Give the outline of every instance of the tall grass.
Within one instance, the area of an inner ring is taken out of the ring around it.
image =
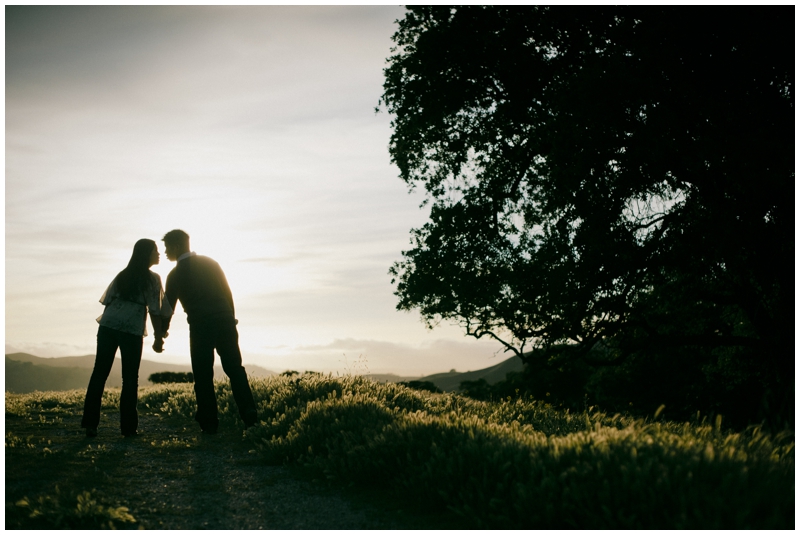
[[[43,530],[62,529],[72,530],[119,529],[135,529],[138,525],[136,519],[131,515],[126,507],[117,507],[103,504],[89,491],[80,492],[71,496],[63,496],[57,486],[53,495],[41,495],[33,499],[24,498],[16,502],[13,507],[6,507],[6,529],[39,529]]]
[[[381,384],[359,377],[303,376],[250,379],[262,423],[244,434],[269,463],[298,463],[322,477],[390,492],[428,508],[459,512],[475,528],[710,529],[790,529],[794,527],[794,438],[792,434],[768,435],[755,426],[740,434],[723,430],[719,422],[681,423],[636,419],[596,412],[573,414],[534,400],[510,399],[499,402],[481,402],[450,394],[434,394],[394,384]],[[196,407],[191,384],[165,384],[141,389],[140,410],[191,421]],[[7,417],[23,416],[43,409],[55,419],[60,411],[80,411],[83,392],[6,395]],[[227,425],[242,425],[227,381],[216,384],[221,420]],[[106,408],[118,406],[118,393],[112,390],[103,397]],[[7,436],[7,448],[28,446]]]
[[[476,527],[493,528],[697,529],[784,528],[794,527],[794,444],[792,435],[768,436],[755,427],[741,434],[725,432],[717,425],[644,421],[599,413],[571,414],[532,400],[508,400],[497,403],[478,402],[453,395],[434,395],[391,384],[380,384],[358,377],[337,378],[306,374],[298,378],[273,378],[252,382],[263,424],[246,432],[268,462],[298,462],[326,477],[390,490],[430,507],[446,507],[463,515]],[[228,413],[235,414],[231,398],[227,400]]]

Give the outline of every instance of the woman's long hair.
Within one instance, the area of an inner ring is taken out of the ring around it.
[[[134,245],[133,252],[127,267],[120,272],[116,277],[117,289],[122,298],[129,301],[140,302],[144,301],[144,294],[151,283],[150,266],[150,261],[153,250],[156,248],[156,244],[153,240],[147,239],[140,239]]]

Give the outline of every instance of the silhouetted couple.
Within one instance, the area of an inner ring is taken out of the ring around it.
[[[160,262],[158,248],[153,240],[143,239],[136,242],[128,266],[116,276],[99,300],[106,307],[98,322],[96,361],[86,393],[82,426],[90,437],[96,436],[104,387],[119,347],[122,364],[122,390],[120,400],[120,425],[123,436],[136,436],[138,425],[138,375],[143,345],[143,337],[147,336],[146,319],[149,312],[154,332],[153,350],[161,354],[176,303],[180,300],[190,326],[190,350],[197,406],[195,416],[204,434],[215,434],[219,425],[217,404],[213,381],[214,351],[218,353],[224,371],[230,379],[232,391],[242,419],[247,427],[257,424],[256,407],[241,357],[232,295],[224,274],[218,263],[211,259],[191,252],[188,233],[178,229],[168,232],[163,238],[167,259],[178,262],[167,278],[165,294],[159,275],[149,269]]]

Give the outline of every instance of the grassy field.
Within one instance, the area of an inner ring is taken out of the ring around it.
[[[594,412],[570,414],[533,400],[513,399],[488,404],[449,394],[432,394],[359,378],[306,375],[252,380],[262,424],[244,432],[227,382],[217,383],[222,433],[211,437],[201,435],[193,419],[194,399],[191,385],[167,385],[143,388],[140,393],[141,437],[125,440],[118,435],[117,390],[105,395],[100,436],[86,440],[79,428],[83,391],[6,395],[6,528],[59,527],[234,528],[420,528],[769,529],[794,529],[794,437],[790,433],[771,437],[755,427],[743,433],[728,433],[716,422],[681,423],[637,420]]]

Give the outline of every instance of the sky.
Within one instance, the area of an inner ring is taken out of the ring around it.
[[[279,372],[290,369],[340,373],[394,373],[405,376],[483,369],[507,359],[498,343],[466,337],[456,325],[443,324],[428,330],[416,312],[397,311],[389,269],[410,246],[410,230],[426,222],[422,193],[408,191],[388,153],[391,116],[384,110],[376,112],[397,20],[404,16],[404,8],[392,6],[180,6],[174,7],[28,6],[6,7],[5,104],[5,352],[22,351],[45,357],[94,354],[101,293],[128,261],[135,241],[146,237],[158,242],[162,262],[152,268],[164,280],[174,265],[165,258],[161,237],[175,227],[190,233],[192,250],[218,260],[226,274],[234,296],[244,362]],[[152,352],[152,335],[145,340],[144,359],[189,365],[188,325],[179,306],[162,354]]]

